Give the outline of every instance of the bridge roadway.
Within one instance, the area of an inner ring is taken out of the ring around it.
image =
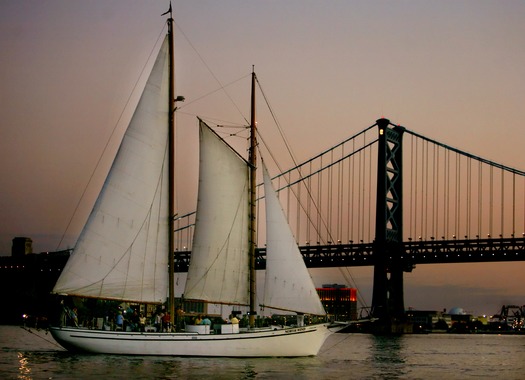
[[[525,261],[525,237],[518,238],[496,238],[482,239],[414,241],[404,242],[401,247],[402,254],[400,258],[392,261],[402,266],[406,271],[410,271],[415,265],[422,264],[493,262]],[[300,246],[300,249],[308,268],[369,266],[374,265],[374,243],[341,244]],[[175,256],[175,272],[187,272],[191,251],[176,251]],[[265,269],[266,259],[266,248],[258,248],[256,252],[256,269]]]

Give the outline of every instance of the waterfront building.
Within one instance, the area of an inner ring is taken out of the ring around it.
[[[334,284],[323,284],[322,288],[316,288],[325,309],[329,316],[335,320],[344,321],[358,320],[357,311],[357,289],[347,287],[346,285]]]
[[[54,297],[50,293],[68,259],[70,254],[69,250],[54,252],[32,253],[32,239],[23,237],[18,237],[13,239],[12,256],[0,256],[0,284],[2,303],[2,313],[0,313],[0,323],[5,324],[21,323],[24,315],[29,315],[34,318],[44,319],[51,314],[54,304]]]

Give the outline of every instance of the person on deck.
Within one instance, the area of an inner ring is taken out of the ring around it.
[[[167,311],[162,318],[163,326],[163,332],[170,332],[171,330],[171,324],[170,315]]]
[[[116,330],[123,330],[124,320],[124,318],[121,311],[119,311],[116,318]]]
[[[235,315],[234,315],[230,318],[230,322],[233,324],[239,324],[239,320],[237,319]]]
[[[145,331],[146,319],[146,318],[143,313],[140,313],[139,319],[139,323],[140,331],[143,332]]]
[[[204,325],[211,325],[211,320],[207,317],[209,316],[205,316],[204,319],[203,319],[201,324]]]

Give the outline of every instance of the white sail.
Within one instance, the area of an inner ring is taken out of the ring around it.
[[[74,250],[54,288],[54,293],[90,297],[160,303],[166,301],[168,285],[168,166],[167,162],[169,70],[168,41],[166,38],[162,46],[135,112],[126,131],[117,154],[101,192]]]
[[[190,263],[184,295],[186,299],[203,300],[216,303],[247,305],[249,302],[248,280],[249,276],[248,251],[248,195],[248,164],[239,156],[201,120],[200,125],[200,160],[199,183],[196,223]]]
[[[283,310],[293,311],[306,314],[325,315],[325,311],[303,259],[271,182],[268,172],[263,164],[266,213],[266,233],[267,237],[266,254],[266,268],[264,298],[263,306]]]

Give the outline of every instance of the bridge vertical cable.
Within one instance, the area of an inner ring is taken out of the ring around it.
[[[497,236],[504,237],[514,236],[517,229],[525,229],[525,218],[520,221],[516,211],[525,208],[525,186],[521,181],[517,181],[516,177],[525,177],[525,172],[471,154],[422,136],[409,130],[405,131],[411,136],[410,149],[405,150],[405,154],[411,156],[404,159],[410,163],[410,167],[405,173],[405,185],[409,199],[406,205],[405,222],[408,227],[406,231],[408,240],[417,239],[423,240],[444,239],[466,239]]]

